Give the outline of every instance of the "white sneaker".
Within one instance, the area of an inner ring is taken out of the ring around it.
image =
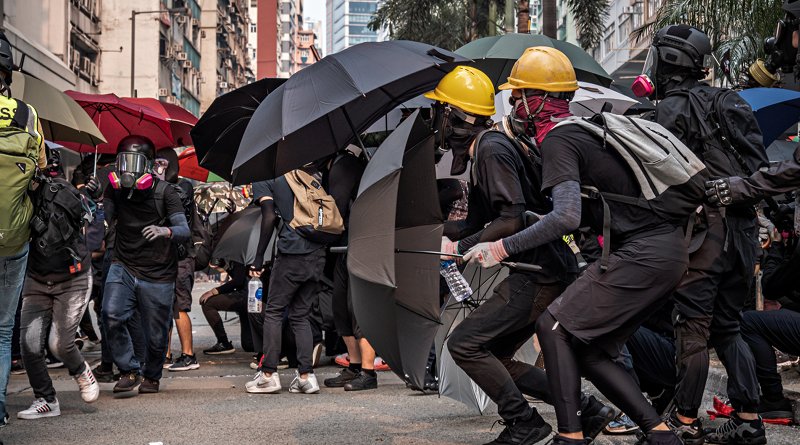
[[[320,390],[316,377],[313,373],[308,374],[308,378],[304,380],[300,378],[299,373],[297,373],[289,388],[289,393],[295,393],[314,394],[319,392]]]
[[[82,399],[87,403],[91,403],[98,400],[100,388],[88,364],[85,361],[85,368],[83,372],[74,378],[80,389]]]
[[[282,389],[278,373],[274,372],[269,378],[264,373],[259,371],[253,379],[245,384],[246,392],[251,393],[279,393]]]
[[[39,398],[34,401],[29,409],[18,412],[17,417],[19,419],[25,419],[29,420],[48,417],[60,416],[60,407],[57,398],[54,403],[49,403],[43,398]]]

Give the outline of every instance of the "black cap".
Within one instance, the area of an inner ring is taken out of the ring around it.
[[[155,157],[155,151],[153,142],[148,137],[137,135],[129,135],[120,140],[118,144],[117,151],[119,153],[123,152],[134,153],[142,153],[148,160],[153,161]]]

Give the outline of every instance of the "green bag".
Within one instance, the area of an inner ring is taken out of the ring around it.
[[[8,126],[0,127],[0,256],[9,256],[19,252],[24,245],[30,238],[30,222],[33,212],[33,205],[28,193],[32,180],[35,176],[40,147],[40,143],[36,136],[27,130],[31,110],[24,102],[14,99],[17,104],[14,116]]]

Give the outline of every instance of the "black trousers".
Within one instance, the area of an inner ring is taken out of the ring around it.
[[[697,417],[707,379],[709,363],[708,348],[714,347],[728,374],[728,395],[734,410],[745,412],[756,412],[759,403],[758,386],[753,355],[740,334],[741,311],[749,295],[756,261],[757,241],[754,222],[750,219],[732,216],[723,218],[718,209],[706,209],[705,213],[708,227],[704,240],[699,249],[691,254],[688,274],[674,294],[675,304],[675,313],[674,317],[677,346],[678,377],[675,400],[679,414],[692,418]]]
[[[677,379],[675,368],[675,355],[676,349],[674,339],[659,334],[645,327],[640,327],[628,341],[626,345],[632,357],[633,367],[640,384],[641,390],[648,394],[657,412],[662,413],[674,396],[674,390]]]
[[[205,304],[201,305],[203,313],[218,342],[229,342],[223,321],[219,313],[220,311],[235,312],[239,315],[241,329],[241,339],[242,349],[247,352],[253,352],[254,348],[249,319],[247,311],[247,297],[246,292],[242,290],[224,294],[218,294],[206,300]]]
[[[566,286],[562,284],[538,284],[532,281],[530,275],[523,273],[512,273],[504,281],[497,285],[492,296],[473,312],[453,330],[447,342],[449,350],[454,360],[479,387],[498,405],[498,413],[506,421],[528,417],[532,409],[524,398],[523,393],[540,399],[548,403],[552,403],[544,371],[529,364],[512,359],[518,349],[533,336],[537,319],[547,307],[563,290]]]
[[[349,278],[346,263],[346,255],[338,255],[335,261],[333,285],[332,305],[335,327],[340,337],[352,336],[359,340],[362,336],[353,312],[352,301],[349,294]]]
[[[800,355],[800,313],[785,309],[774,311],[750,311],[744,312],[741,328],[742,337],[751,349],[756,365],[755,369],[764,399],[772,401],[784,398],[780,374],[777,371],[776,359],[773,347],[791,355]]]

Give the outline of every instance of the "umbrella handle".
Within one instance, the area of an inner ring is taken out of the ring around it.
[[[510,262],[501,262],[501,265],[522,271],[533,272],[537,272],[542,270],[542,267],[538,265],[526,263]]]
[[[330,253],[338,254],[342,254],[347,253],[347,246],[342,246],[338,247],[330,247],[329,249]]]

